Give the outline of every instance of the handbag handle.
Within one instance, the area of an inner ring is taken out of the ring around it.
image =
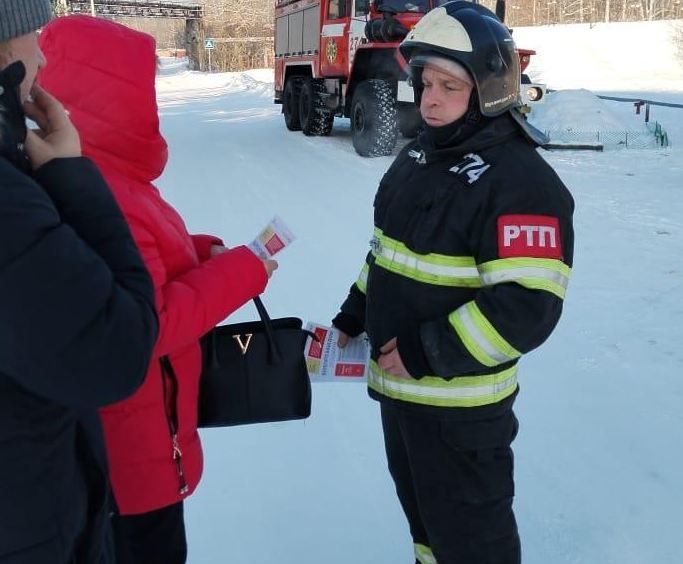
[[[272,326],[272,322],[266,309],[260,298],[257,295],[253,300],[264,326],[268,340],[269,348],[269,363],[279,363],[282,357],[280,349],[276,339],[274,330]],[[306,329],[300,329],[306,334],[315,341],[319,343],[320,339],[317,335]]]
[[[282,357],[280,349],[275,337],[275,333],[272,326],[272,322],[266,309],[259,296],[252,299],[253,300],[264,327],[268,341],[268,357],[269,364],[277,363],[281,362]]]
[[[268,344],[268,363],[272,364],[281,362],[282,356],[280,348],[275,336],[275,332],[269,315],[261,299],[257,296],[253,300],[265,331]],[[203,362],[212,368],[219,366],[216,343],[216,332],[212,329],[203,339],[205,343],[204,358]],[[315,334],[305,329],[301,330],[316,342],[320,342],[320,338]]]

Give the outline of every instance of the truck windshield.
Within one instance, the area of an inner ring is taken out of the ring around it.
[[[426,13],[431,9],[429,0],[376,0],[375,4],[377,7],[382,6],[389,6],[395,9],[399,13],[411,12],[418,13]]]

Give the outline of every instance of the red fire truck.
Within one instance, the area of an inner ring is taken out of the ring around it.
[[[327,135],[331,132],[335,116],[350,118],[353,145],[358,154],[367,157],[389,155],[396,144],[398,130],[406,137],[415,137],[421,124],[419,113],[414,104],[413,92],[407,81],[405,62],[398,53],[397,46],[421,17],[445,0],[276,0],[275,59],[275,103],[282,104],[286,127],[293,131],[301,130],[306,136]],[[536,101],[546,93],[541,85],[526,84],[523,90],[526,101]],[[522,73],[528,65],[533,51],[519,49]],[[496,13],[503,19],[505,2],[498,0]]]

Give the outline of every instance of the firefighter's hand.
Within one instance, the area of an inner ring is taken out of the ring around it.
[[[379,349],[381,354],[378,360],[378,364],[380,368],[392,375],[403,378],[413,378],[407,371],[401,359],[397,346],[397,338],[395,337]]]
[[[33,100],[25,102],[24,107],[27,116],[39,126],[38,130],[28,132],[25,145],[32,168],[36,170],[51,160],[57,158],[81,157],[81,149],[79,135],[69,118],[62,104],[38,86],[34,86],[31,92]]]
[[[348,343],[350,339],[349,335],[338,329],[339,333],[339,336],[337,344],[339,348],[345,348]]]

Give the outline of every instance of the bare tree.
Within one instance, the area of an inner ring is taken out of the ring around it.
[[[216,39],[216,48],[211,54],[212,66],[215,70],[230,71],[269,66],[273,65],[273,48],[272,39],[274,31],[274,0],[206,0],[205,7],[204,32],[206,38]],[[208,65],[208,55],[205,54],[205,64]]]
[[[683,70],[683,22],[677,21],[679,22],[672,23],[672,34],[673,40],[677,50],[677,56]]]
[[[185,41],[184,36],[186,23],[184,19],[139,18],[117,18],[116,21],[133,29],[147,33],[155,37],[158,49],[168,49],[183,48]]]
[[[183,48],[188,41],[194,45],[194,53],[198,53],[200,61],[199,68],[208,69],[208,53],[203,48],[204,39],[214,39],[216,48],[211,53],[211,70],[231,71],[273,66],[274,5],[276,0],[198,0],[204,7],[204,19],[192,28],[192,39],[188,39],[184,20],[143,19],[120,19],[121,23],[154,35],[160,48]],[[546,25],[561,23],[587,23],[669,19],[679,19],[683,17],[683,0],[507,0],[507,24],[512,27],[519,26]],[[52,0],[58,15],[68,10],[69,0]],[[483,4],[494,10],[496,0],[482,0]]]

